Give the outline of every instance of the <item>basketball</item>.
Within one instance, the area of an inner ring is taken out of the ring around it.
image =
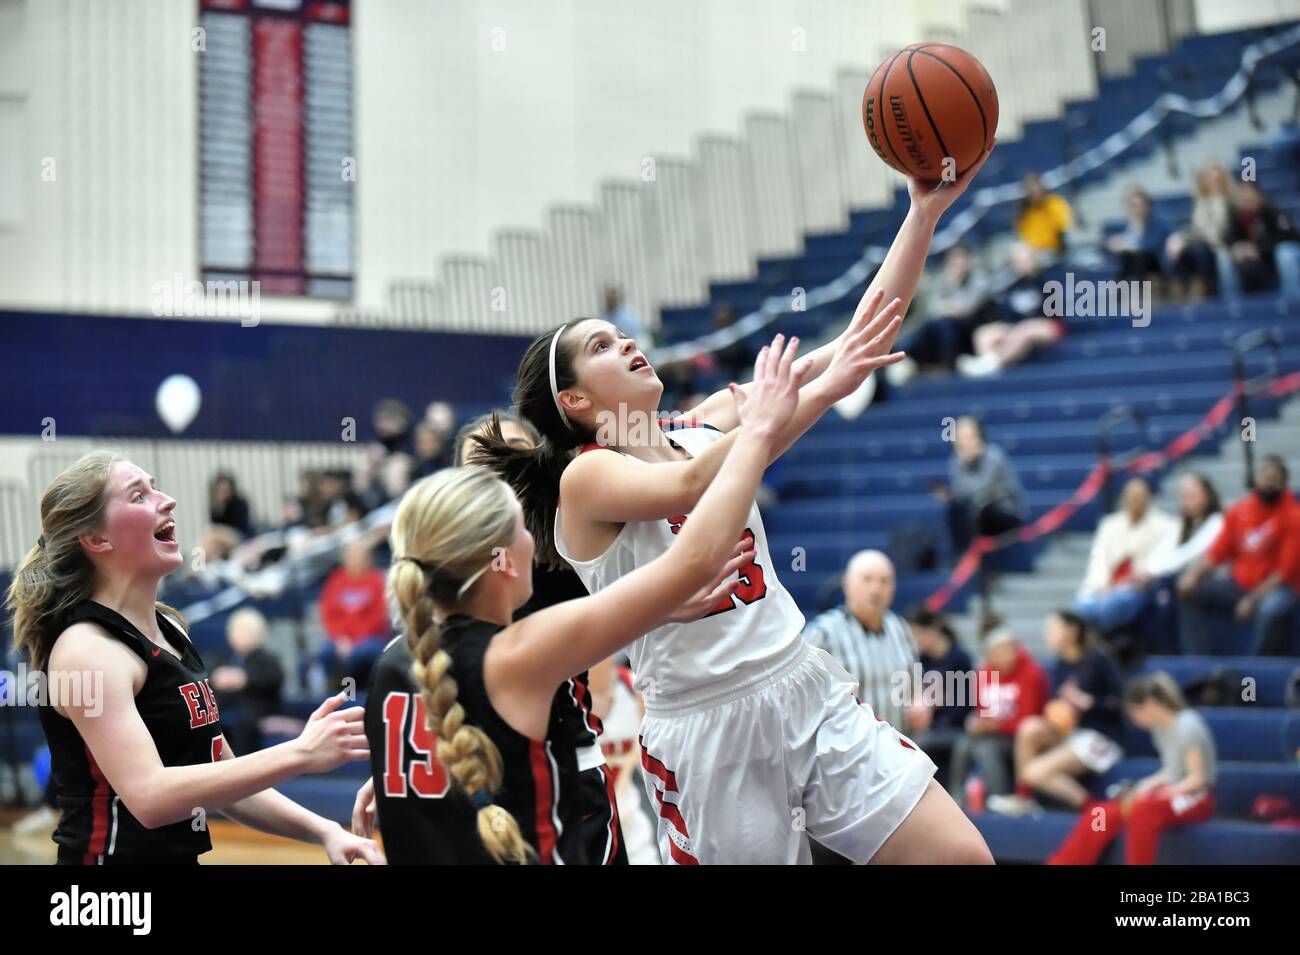
[[[1044,709],[1044,718],[1064,737],[1068,737],[1075,727],[1077,718],[1075,710],[1069,704],[1062,700],[1051,700]]]
[[[864,127],[870,144],[883,162],[906,175],[926,180],[952,179],[969,169],[992,144],[998,124],[999,109],[997,91],[987,70],[974,56],[955,46],[938,42],[911,45],[891,55],[876,69],[865,90],[862,107]]]

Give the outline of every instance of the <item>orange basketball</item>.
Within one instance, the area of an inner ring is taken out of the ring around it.
[[[1068,737],[1075,727],[1077,718],[1074,708],[1067,702],[1057,699],[1049,702],[1044,709],[1044,717],[1062,736]]]
[[[993,143],[999,116],[998,97],[993,81],[979,60],[958,47],[941,43],[925,43],[909,46],[889,57],[874,71],[863,97],[863,121],[869,142],[882,160],[904,174],[926,180],[941,180],[947,167],[952,178],[968,170]]]

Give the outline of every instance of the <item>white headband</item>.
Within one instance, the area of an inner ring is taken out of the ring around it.
[[[572,426],[559,399],[557,382],[556,359],[556,351],[559,339],[568,324],[559,327],[552,340],[549,352],[549,376],[551,393],[556,407],[561,419],[567,427],[571,428]]]
[[[459,601],[470,588],[492,565],[488,564],[472,575],[459,587],[456,596]]]

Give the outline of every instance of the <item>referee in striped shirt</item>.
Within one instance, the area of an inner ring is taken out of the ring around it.
[[[879,550],[864,550],[851,557],[842,579],[845,604],[815,617],[802,634],[807,642],[828,652],[858,681],[860,698],[871,706],[873,712],[905,735],[908,731],[906,712],[907,696],[894,693],[894,685],[903,678],[894,676],[902,671],[909,679],[919,658],[908,624],[889,609],[895,594],[895,570],[889,558]]]

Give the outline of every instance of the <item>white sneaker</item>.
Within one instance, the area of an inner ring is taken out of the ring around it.
[[[1043,812],[1042,808],[1036,801],[1012,795],[993,795],[988,798],[987,803],[988,809],[1002,815],[1013,817],[1036,816]]]
[[[987,354],[982,356],[966,355],[957,356],[955,364],[958,374],[964,377],[986,377],[998,373],[1001,369],[1000,363],[993,355]]]
[[[912,358],[907,357],[898,362],[885,368],[885,376],[887,381],[891,386],[900,388],[906,385],[919,371],[919,366]]]

